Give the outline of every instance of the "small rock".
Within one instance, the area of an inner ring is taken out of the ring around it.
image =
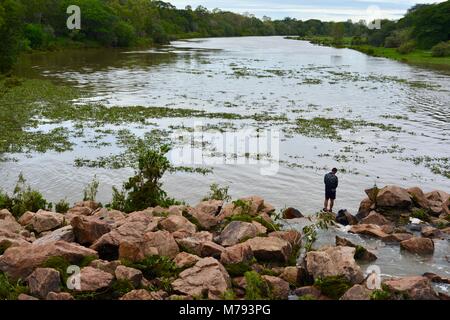
[[[270,233],[269,236],[272,237],[276,237],[284,240],[290,243],[293,248],[301,245],[301,234],[297,230],[291,229],[292,230],[280,231],[275,231]]]
[[[299,268],[293,266],[289,266],[289,267],[284,268],[283,272],[280,274],[280,278],[286,281],[291,285],[294,286],[298,286],[298,285],[300,282],[300,273]]]
[[[174,291],[185,295],[196,296],[206,296],[210,299],[220,299],[225,292],[231,288],[231,280],[223,265],[213,258],[205,258],[197,262],[194,267],[187,269],[180,273],[179,278],[172,283],[172,287]]]
[[[298,210],[294,208],[288,208],[283,211],[283,219],[291,219],[302,218],[304,217],[302,213]]]
[[[322,277],[337,276],[345,276],[352,284],[359,284],[365,279],[361,269],[355,261],[354,257],[355,253],[355,248],[338,246],[339,247],[327,247],[321,250],[308,252],[306,256],[306,268],[313,277],[315,279]]]
[[[443,235],[442,231],[436,228],[430,226],[426,226],[422,228],[421,233],[422,236],[428,238],[442,238],[443,236]]]
[[[174,262],[178,269],[179,268],[186,268],[191,267],[197,263],[201,258],[195,255],[184,252],[181,252],[174,258]]]
[[[35,245],[43,245],[48,244],[52,242],[59,241],[74,242],[75,240],[75,236],[73,231],[72,226],[69,225],[55,230],[50,233],[49,234],[37,239],[32,243]]]
[[[251,261],[254,257],[253,252],[250,246],[245,244],[237,244],[237,245],[225,248],[225,250],[221,253],[220,262],[225,265],[229,265],[241,263],[247,263]]]
[[[302,287],[295,289],[294,293],[298,296],[300,297],[305,296],[311,296],[317,299],[319,299],[321,295],[321,291],[317,288],[313,286],[306,286]]]
[[[362,219],[360,223],[363,224],[372,224],[381,226],[390,224],[389,223],[389,222],[385,217],[378,213],[374,211],[372,211],[366,218]]]
[[[366,198],[361,201],[358,212],[356,216],[357,220],[361,220],[367,216],[372,211],[372,207],[374,203],[368,198]]]
[[[34,214],[32,218],[30,223],[35,231],[39,233],[47,231],[56,229],[62,226],[64,221],[64,215],[57,213],[47,211],[43,210],[39,210],[38,212]]]
[[[46,300],[52,300],[65,301],[74,300],[74,298],[70,293],[64,292],[51,292],[47,294]]]
[[[201,245],[200,253],[201,257],[213,257],[217,259],[220,259],[220,257],[225,248],[211,241],[207,241],[209,242],[203,242]]]
[[[218,240],[219,243],[224,246],[231,246],[235,245],[239,243],[243,240],[256,237],[258,232],[256,226],[251,223],[239,221],[233,221],[227,225],[221,233]]]
[[[382,238],[383,241],[388,243],[401,242],[413,238],[413,235],[412,235],[408,233],[395,233],[393,234],[387,235],[386,237]]]
[[[436,274],[432,273],[424,273],[423,276],[427,278],[431,281],[437,283],[443,283],[450,284],[450,278],[442,277]]]
[[[354,225],[358,223],[358,221],[356,217],[355,217],[346,210],[339,210],[338,214],[336,217],[336,222],[340,224],[345,226],[350,225]]]
[[[336,236],[336,246],[352,247],[356,248],[355,256],[354,256],[356,260],[362,261],[369,262],[377,260],[377,256],[362,246],[353,244],[350,240]]]
[[[263,275],[262,277],[268,284],[271,290],[273,300],[274,299],[287,300],[289,295],[290,288],[289,287],[289,283],[286,281],[280,278],[272,276],[267,275]]]
[[[20,295],[19,293],[18,300],[21,301],[32,301],[39,300],[38,298],[25,294],[21,293]]]
[[[87,246],[91,245],[103,235],[111,231],[111,226],[105,222],[93,216],[89,217],[83,216],[75,216],[71,221],[76,242],[81,244]]]
[[[178,230],[183,230],[187,231],[191,233],[195,233],[197,230],[196,226],[187,219],[185,217],[176,215],[172,215],[160,221],[159,224],[164,230],[171,232],[180,231]]]
[[[247,240],[245,244],[249,245],[254,255],[258,260],[269,261],[276,261],[287,262],[292,251],[292,247],[288,241],[275,237],[268,236],[270,237],[258,237]]]
[[[109,273],[113,275],[115,275],[115,271],[118,266],[122,263],[118,260],[113,261],[109,261],[97,259],[91,262],[89,266]]]
[[[371,291],[367,289],[364,285],[361,285],[357,284],[350,288],[340,299],[341,300],[370,300],[370,295]]]
[[[431,285],[431,281],[425,277],[417,276],[412,276],[410,277],[405,277],[389,280],[383,281],[386,288],[391,292],[395,294],[401,294],[405,298],[413,300],[438,300],[439,298],[434,290]]]
[[[150,292],[144,289],[140,289],[136,290],[133,290],[127,293],[119,299],[122,300],[163,300],[163,296],[161,293],[155,292]]]
[[[422,190],[418,187],[414,187],[412,188],[408,188],[407,190],[408,192],[411,196],[414,203],[415,204],[419,207],[424,209],[428,209],[429,208],[429,204],[428,200]]]
[[[359,224],[357,225],[353,225],[349,231],[351,233],[362,234],[372,236],[379,238],[384,238],[388,236],[389,235],[385,233],[380,226],[372,224]]]
[[[115,271],[115,275],[118,280],[126,280],[130,282],[134,287],[138,287],[140,284],[143,278],[143,274],[140,270],[119,265],[116,269]]]
[[[60,278],[60,274],[57,270],[50,268],[36,268],[33,272],[27,279],[28,286],[30,290],[31,295],[36,296],[42,298],[46,298],[49,292],[59,292],[61,283]]]
[[[107,272],[91,267],[83,267],[80,272],[80,277],[81,291],[95,291],[103,289],[110,287],[114,279],[114,276]]]

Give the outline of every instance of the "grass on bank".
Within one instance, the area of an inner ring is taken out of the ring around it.
[[[443,68],[450,71],[450,57],[434,57],[431,50],[414,49],[411,53],[401,53],[395,48],[389,48],[372,46],[367,44],[359,44],[351,37],[345,37],[341,39],[340,44],[336,44],[333,38],[328,36],[315,36],[313,37],[287,37],[287,39],[308,41],[313,44],[332,47],[353,49],[371,56],[378,57],[382,57],[406,63],[433,68]]]

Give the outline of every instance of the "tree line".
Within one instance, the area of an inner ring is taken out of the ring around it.
[[[324,22],[314,19],[305,21],[289,18],[273,21],[268,17],[260,19],[250,14],[238,14],[218,9],[209,10],[201,6],[194,9],[190,6],[179,10],[168,2],[149,0],[0,0],[0,38],[2,42],[0,49],[0,72],[4,73],[10,70],[20,52],[35,50],[49,50],[79,45],[87,46],[127,47],[166,43],[179,38],[250,36],[260,36],[279,35],[351,37],[375,46],[397,46],[408,45],[427,49],[441,42],[449,41],[450,21],[450,1],[429,5],[417,5],[409,10],[406,16],[398,21],[383,20],[381,30],[369,30],[364,22]],[[66,26],[68,15],[65,10],[71,5],[77,5],[81,8],[82,16],[81,30],[69,30]]]

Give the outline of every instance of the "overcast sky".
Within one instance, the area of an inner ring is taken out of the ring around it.
[[[418,3],[429,3],[444,2],[441,0],[337,0],[166,0],[179,8],[183,8],[187,5],[191,5],[194,8],[201,5],[211,10],[215,8],[241,13],[249,12],[261,18],[265,15],[275,19],[283,18],[287,16],[303,20],[312,19],[318,19],[326,21],[344,21],[350,19],[357,21],[361,19],[365,19],[369,21],[382,18],[395,19],[399,19],[406,13],[407,9]]]

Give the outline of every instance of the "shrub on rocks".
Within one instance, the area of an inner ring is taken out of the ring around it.
[[[352,284],[345,276],[341,275],[336,276],[320,277],[315,280],[314,285],[326,296],[332,299],[337,300],[341,298],[352,286]]]

